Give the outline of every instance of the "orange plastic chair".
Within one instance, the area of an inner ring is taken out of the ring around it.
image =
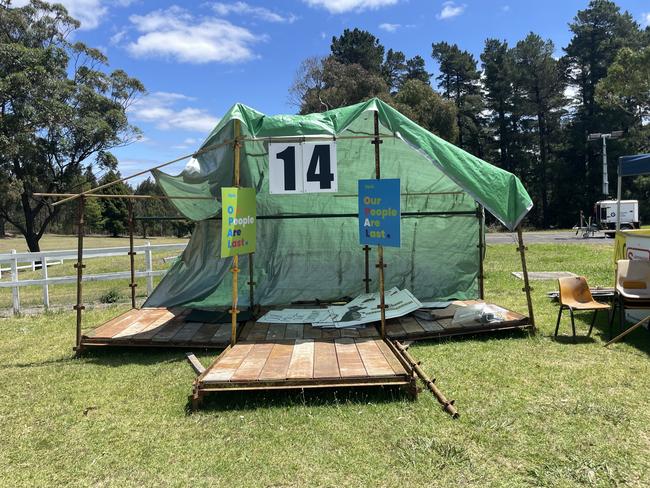
[[[593,310],[594,312],[588,334],[590,337],[594,324],[598,310],[610,310],[610,305],[601,303],[594,300],[590,291],[585,277],[569,277],[558,279],[560,308],[554,336],[557,337],[562,313],[564,309],[568,309],[570,312],[573,336],[574,342],[576,338],[576,333],[574,317],[574,310],[582,311],[589,310]]]

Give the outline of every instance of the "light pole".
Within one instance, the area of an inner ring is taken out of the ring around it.
[[[624,131],[613,131],[610,133],[592,133],[588,135],[587,140],[592,141],[600,139],[602,140],[602,153],[603,163],[602,186],[602,193],[606,199],[609,195],[608,171],[607,164],[607,150],[606,139],[617,139],[623,136]]]

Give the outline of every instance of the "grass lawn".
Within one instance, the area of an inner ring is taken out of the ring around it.
[[[455,398],[462,417],[456,422],[442,412],[431,395],[423,392],[415,403],[391,391],[241,394],[208,400],[205,410],[189,415],[185,406],[194,374],[179,351],[104,351],[73,358],[74,321],[72,312],[0,320],[0,483],[4,486],[615,486],[647,486],[650,478],[650,335],[645,329],[636,331],[625,342],[604,350],[605,319],[598,321],[594,336],[577,342],[551,340],[558,308],[544,294],[556,286],[554,282],[533,282],[538,336],[516,333],[416,344],[411,350],[449,398]],[[586,275],[592,285],[612,285],[612,246],[530,244],[528,256],[531,271],[571,271]],[[509,274],[521,268],[514,245],[489,245],[486,288],[489,300],[526,312],[521,282]],[[86,313],[86,326],[97,324],[124,309],[120,306]],[[589,315],[578,319],[579,334],[587,333]],[[568,335],[570,327],[567,315],[560,331]],[[203,363],[215,355],[200,354]]]
[[[121,280],[83,283],[84,303],[96,303],[111,289],[123,301],[128,301],[130,296],[129,279]],[[97,274],[121,271],[128,271],[130,267],[129,258],[126,253],[122,256],[86,259],[84,274]],[[76,300],[76,283],[49,286],[50,303],[53,308],[74,304]],[[41,250],[77,250],[77,239],[73,236],[45,235],[41,241]],[[84,249],[129,246],[129,239],[124,237],[89,236],[84,238]],[[43,290],[41,286],[20,287],[21,307],[27,310],[43,306]],[[64,276],[76,276],[75,260],[67,260],[61,265],[48,266],[48,274],[50,278]],[[9,253],[13,248],[19,252],[28,250],[23,237],[0,239],[0,253]],[[157,270],[166,269],[171,265],[171,261],[164,262],[163,258],[176,255],[180,252],[172,250],[152,252],[153,269]],[[148,239],[134,239],[134,245],[142,245],[149,241],[152,245],[174,243],[186,243],[187,239],[164,237],[156,237]],[[0,288],[0,310],[10,309],[12,302],[12,288]],[[36,279],[42,278],[42,270],[33,271],[29,270],[20,270],[19,280]],[[138,278],[137,297],[142,300],[146,297],[146,279]],[[136,270],[145,271],[144,253],[135,255]],[[10,272],[3,272],[2,281],[9,281],[11,277]],[[154,277],[154,286],[160,281],[161,277]],[[2,268],[8,268],[10,263],[1,263]]]

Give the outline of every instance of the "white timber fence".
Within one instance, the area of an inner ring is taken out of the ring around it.
[[[48,277],[48,268],[53,264],[60,264],[65,260],[77,260],[77,250],[58,250],[35,252],[17,252],[13,250],[9,253],[0,255],[0,288],[12,288],[12,310],[14,314],[20,313],[21,309],[20,300],[20,288],[27,286],[43,286],[43,302],[46,309],[50,307],[49,286],[77,282],[77,276]],[[145,270],[135,272],[135,278],[146,277],[147,295],[150,295],[153,290],[153,277],[164,275],[167,270],[154,270],[152,253],[160,251],[176,251],[181,252],[186,247],[186,243],[152,245],[148,242],[144,245],[134,246],[135,254],[144,254]],[[88,249],[83,249],[83,259],[102,258],[120,256],[127,256],[130,250],[128,246],[117,247]],[[82,282],[101,281],[108,281],[124,279],[130,279],[130,270],[115,272],[83,275]],[[19,279],[19,273],[20,269],[29,270],[41,269],[42,277],[38,279]],[[1,274],[2,272],[10,271],[10,281],[4,281]],[[6,263],[10,263],[8,269],[1,266]],[[29,263],[25,265],[19,266],[19,263]]]

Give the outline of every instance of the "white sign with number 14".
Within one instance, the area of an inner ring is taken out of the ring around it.
[[[337,192],[338,181],[337,176],[336,142],[306,143],[269,143],[269,190],[271,194],[292,194],[326,192]]]

